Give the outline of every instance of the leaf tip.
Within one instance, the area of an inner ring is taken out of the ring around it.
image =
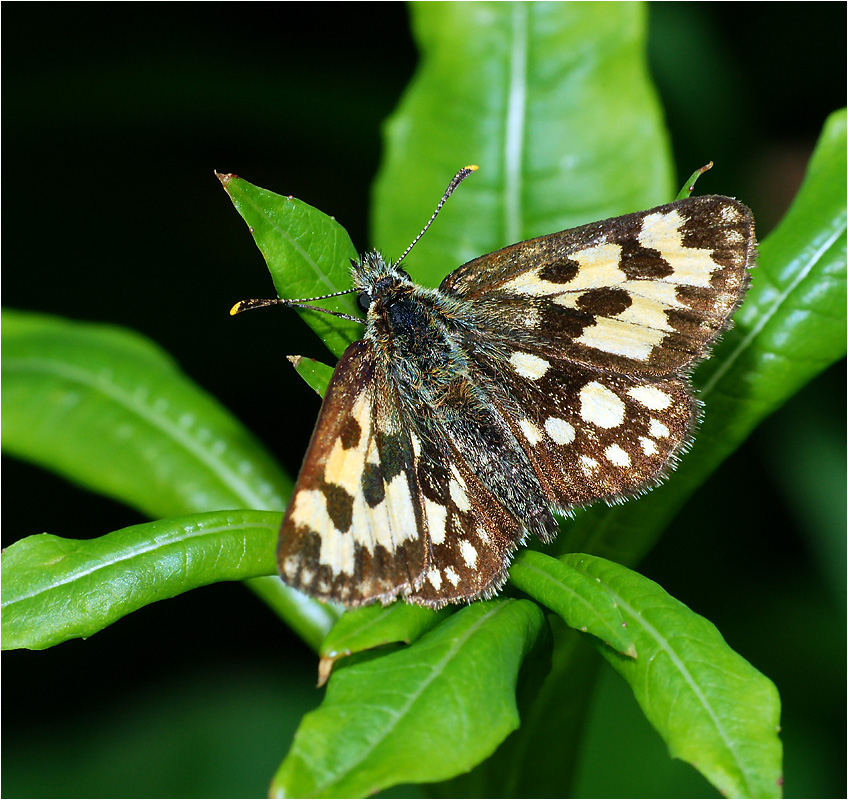
[[[213,169],[214,174],[225,188],[231,180],[238,179],[238,175],[234,173],[220,173]]]
[[[317,688],[321,688],[328,682],[334,664],[338,656],[334,655],[322,657],[319,661],[318,670],[318,677]]]

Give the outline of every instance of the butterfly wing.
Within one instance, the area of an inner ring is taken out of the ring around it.
[[[549,502],[562,512],[601,499],[611,502],[638,494],[657,484],[674,465],[678,455],[688,447],[699,407],[685,380],[674,378],[649,382],[623,375],[606,374],[572,363],[551,360],[544,369],[540,358],[531,371],[515,357],[506,362],[493,360],[478,348],[474,357],[479,369],[489,377],[491,403],[504,418],[528,456]]]
[[[430,561],[429,539],[422,520],[413,449],[405,421],[399,411],[395,391],[376,364],[367,341],[357,341],[344,352],[331,379],[301,471],[281,527],[278,550],[280,574],[288,584],[316,598],[355,605],[376,600],[388,602],[402,592],[415,589]]]
[[[525,536],[524,526],[494,500],[447,436],[431,436],[420,439],[413,435],[413,443],[417,456],[417,476],[422,502],[422,512],[431,545],[432,558],[420,587],[406,595],[409,602],[438,608],[450,602],[467,602],[482,597],[491,597],[506,580],[510,557]]]
[[[680,200],[658,208],[584,226],[520,243],[468,262],[445,278],[441,290],[474,301],[476,325],[483,328],[499,327],[498,333],[544,358],[565,359],[591,367],[650,378],[677,374],[705,356],[711,343],[729,324],[730,316],[743,298],[756,253],[752,212],[732,198],[707,196]]]
[[[473,302],[474,324],[463,328],[466,349],[482,383],[490,387],[490,399],[526,451],[550,501],[561,510],[601,499],[612,501],[636,494],[658,483],[690,441],[698,410],[684,373],[707,353],[711,342],[730,325],[730,316],[744,295],[755,254],[753,221],[749,210],[729,197],[690,198],[647,211],[593,224],[508,247],[464,265],[446,278],[441,290]]]

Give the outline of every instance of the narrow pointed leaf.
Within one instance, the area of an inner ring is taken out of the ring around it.
[[[386,654],[373,654],[354,664],[344,664],[332,675],[322,707],[304,717],[291,750],[273,781],[271,795],[279,797],[362,797],[399,783],[438,781],[466,771],[492,753],[501,741],[520,724],[514,697],[519,667],[538,636],[545,619],[537,606],[529,601],[502,600],[476,603],[457,612],[409,647]]]
[[[455,608],[447,607],[438,611],[425,607],[399,602],[386,606],[376,604],[346,611],[333,628],[322,643],[319,652],[321,659],[319,668],[320,684],[325,683],[336,661],[340,658],[392,643],[403,643],[410,644],[451,614]]]
[[[645,50],[645,7],[640,4],[482,3],[420,3],[411,5],[413,31],[422,56],[421,66],[386,127],[386,153],[375,190],[374,243],[388,256],[397,258],[428,218],[445,185],[457,169],[473,162],[480,170],[463,184],[410,256],[407,268],[416,280],[434,285],[462,262],[521,240],[669,201],[675,192],[662,114],[648,74]]]
[[[138,334],[112,326],[80,323],[49,316],[4,310],[2,316],[3,357],[2,362],[3,451],[40,465],[90,489],[105,494],[156,518],[225,509],[244,508],[283,510],[292,484],[259,442],[217,402],[184,376],[168,355]],[[277,578],[258,578],[248,584],[316,648],[338,614],[284,586]],[[10,579],[9,567],[4,565],[4,582]],[[227,565],[220,564],[223,577]]]
[[[300,377],[318,394],[323,397],[333,372],[333,368],[321,362],[314,359],[302,356],[287,356],[290,362]]]
[[[281,514],[250,511],[220,511],[132,526],[91,540],[74,540],[46,534],[27,537],[10,546],[2,553],[2,649],[45,649],[68,639],[89,637],[123,616],[146,605],[217,581],[249,579],[276,573],[274,553]]]
[[[688,761],[724,795],[734,797],[781,797],[781,743],[779,738],[780,704],[776,686],[728,646],[714,625],[667,594],[661,587],[639,574],[609,561],[580,554],[564,556],[562,562],[602,583],[616,599],[616,603],[635,642],[638,658],[626,658],[603,646],[598,648],[604,657],[626,679],[644,713],[666,743],[672,756]]]
[[[316,297],[350,288],[350,260],[358,257],[357,251],[343,227],[331,217],[302,201],[280,195],[253,185],[235,175],[218,175],[223,187],[247,225],[268,266],[278,297],[291,300]],[[340,355],[349,343],[361,337],[362,329],[356,323],[326,314],[299,309],[301,316],[336,356]],[[359,314],[352,293],[340,297],[319,301],[316,305],[355,316]]]
[[[636,657],[633,639],[616,604],[616,598],[603,583],[566,563],[532,550],[525,550],[519,554],[509,571],[510,582],[538,602],[554,611],[572,628],[593,635],[622,654],[631,657]]]
[[[3,310],[3,377],[3,450],[50,469],[81,485],[114,498],[152,516],[168,516],[226,508],[283,509],[290,482],[265,450],[225,409],[188,379],[164,352],[137,334],[112,326],[80,323],[53,317]]]

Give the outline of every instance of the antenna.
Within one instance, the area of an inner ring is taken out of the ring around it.
[[[326,299],[350,293],[356,289],[348,289],[316,297],[308,298],[301,301],[293,301],[280,298],[268,299],[248,299],[237,302],[230,310],[230,315],[235,315],[244,311],[272,305],[280,305],[300,307],[323,312],[345,319],[361,323],[362,319],[350,315],[310,305],[310,302]]]
[[[444,205],[450,196],[464,179],[478,169],[478,165],[470,165],[458,171],[449,184],[430,219],[421,231],[398,259],[394,262],[394,266],[398,265],[406,256],[429,228]]]
[[[311,309],[352,321],[362,323],[362,319],[354,316],[310,305],[311,302],[330,298],[354,292],[356,288],[352,288],[320,296],[294,301],[280,298],[268,299],[248,299],[237,302],[230,310],[230,315],[235,315],[245,311],[272,305],[281,305]],[[464,179],[479,168],[475,165],[470,165],[458,171],[449,184],[430,219],[421,231],[394,264],[398,264],[402,261],[431,225],[449,197]]]

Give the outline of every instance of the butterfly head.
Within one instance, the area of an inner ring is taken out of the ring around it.
[[[379,251],[373,250],[364,255],[360,261],[351,260],[353,281],[357,295],[357,303],[360,310],[367,314],[373,302],[389,295],[394,296],[405,287],[412,288],[413,283],[409,275],[403,270],[385,259]]]

